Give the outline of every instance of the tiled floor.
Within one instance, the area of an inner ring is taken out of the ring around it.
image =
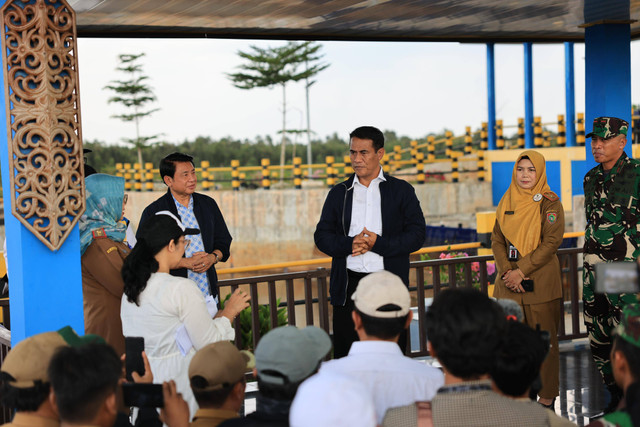
[[[607,404],[607,393],[603,385],[601,377],[594,365],[586,340],[581,340],[567,346],[561,346],[560,359],[560,397],[556,400],[555,411],[559,414],[580,426],[584,426],[589,423],[589,417],[599,413]]]

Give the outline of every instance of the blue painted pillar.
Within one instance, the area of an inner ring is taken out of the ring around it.
[[[7,242],[10,296],[11,331],[12,345],[34,334],[58,329],[63,326],[70,325],[79,333],[84,333],[79,231],[77,223],[59,250],[52,251],[26,228],[13,216],[11,208],[11,194],[17,190],[11,186],[9,162],[9,136],[7,128],[12,121],[9,117],[5,102],[5,88],[8,84],[0,72],[3,85],[0,95],[0,107],[3,114],[0,118],[0,159],[5,217],[5,231]],[[2,67],[7,68],[6,53],[0,56]],[[0,6],[10,2],[0,0]]]
[[[575,104],[574,53],[574,42],[565,42],[565,89],[566,111],[565,115],[566,131],[566,146],[576,146],[575,123]]]
[[[622,24],[603,24],[595,25],[585,28],[585,129],[588,134],[593,128],[593,119],[600,116],[613,116],[621,118],[631,123],[631,76],[630,43],[630,25],[626,23]],[[596,165],[590,149],[590,139],[587,139],[586,147],[587,169]],[[629,130],[625,151],[631,156],[631,128]],[[610,57],[611,63],[607,62]]]
[[[533,69],[532,64],[533,60],[532,55],[532,43],[528,42],[524,42],[524,84],[525,92],[524,96],[525,108],[525,116],[524,120],[525,124],[525,147],[528,149],[533,149],[534,145],[533,120],[534,116],[533,99]]]
[[[496,122],[495,95],[495,66],[494,43],[487,43],[487,91],[488,113],[488,150],[496,150],[496,132],[495,128]]]

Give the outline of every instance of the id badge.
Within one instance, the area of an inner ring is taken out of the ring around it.
[[[508,250],[508,260],[511,261],[517,261],[518,259],[518,251],[516,247],[512,245],[509,245]]]

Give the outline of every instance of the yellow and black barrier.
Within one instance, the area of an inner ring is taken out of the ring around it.
[[[566,132],[565,119],[564,115],[561,114],[557,116],[558,120],[558,128],[557,141],[557,145],[562,147],[566,146]]]
[[[517,133],[517,146],[520,150],[525,148],[525,131],[524,118],[518,118]]]
[[[501,120],[496,120],[496,124],[495,128],[496,134],[496,145],[497,149],[504,149],[505,147],[505,143],[503,125],[503,121]]]
[[[293,161],[294,171],[293,170],[294,176],[294,186],[297,190],[302,188],[302,167],[301,169],[302,162],[302,158],[298,157],[295,157]]]
[[[541,117],[537,116],[534,119],[533,128],[534,126],[534,146],[537,148],[541,148],[543,145],[543,139],[542,128]]]
[[[239,160],[231,160],[231,169],[232,189],[235,191],[239,191],[240,187],[240,173],[238,169],[239,165]]]
[[[585,146],[585,132],[584,113],[578,113],[577,116],[577,123],[576,144],[579,146]]]
[[[262,188],[266,190],[270,189],[270,185],[271,185],[269,169],[270,163],[270,159],[266,158],[262,158],[264,159],[261,159],[262,173]]]

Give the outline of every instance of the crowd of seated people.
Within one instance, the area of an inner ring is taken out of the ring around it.
[[[425,318],[428,347],[439,368],[402,356],[396,340],[410,318],[406,288],[398,278],[387,272],[369,274],[354,294],[354,323],[360,339],[345,358],[327,361],[331,351],[331,338],[321,328],[285,326],[273,329],[263,336],[253,354],[239,350],[225,338],[203,346],[195,351],[182,378],[164,378],[156,388],[162,397],[159,403],[125,403],[122,390],[153,383],[153,367],[143,352],[144,375],[132,374],[133,387],[124,377],[124,358],[100,337],[91,333],[80,337],[69,327],[32,336],[17,344],[9,353],[0,368],[0,397],[2,405],[16,411],[10,426],[167,426],[171,427],[240,426],[525,426],[562,426],[573,424],[529,398],[539,386],[539,370],[547,350],[542,334],[520,322],[489,297],[472,289],[445,290],[436,296]],[[638,377],[640,365],[640,306],[631,305],[625,309],[617,334],[612,357],[614,374],[626,397],[617,411],[593,426],[638,425]],[[242,417],[247,378],[257,378],[256,410]],[[194,414],[176,386],[180,382],[188,383],[198,406]]]

